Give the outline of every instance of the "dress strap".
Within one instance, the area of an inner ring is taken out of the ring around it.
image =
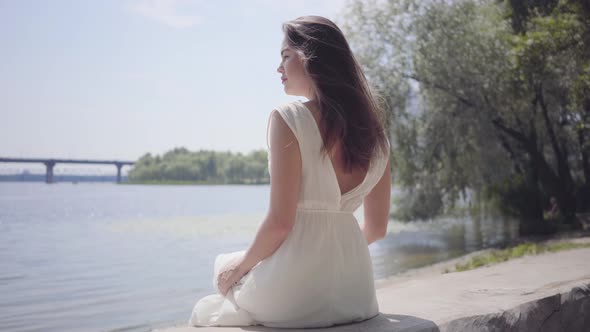
[[[274,108],[280,115],[292,131],[301,147],[302,141],[303,124],[297,111],[293,103],[285,103]],[[267,126],[267,133],[266,137],[267,145],[268,149],[270,149],[269,138],[270,118],[270,114],[269,116]]]

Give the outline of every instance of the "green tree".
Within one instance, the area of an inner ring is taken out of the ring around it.
[[[240,153],[234,154],[230,152],[219,152],[208,150],[200,150],[194,153],[184,148],[174,148],[161,156],[157,155],[155,157],[148,153],[140,157],[129,174],[129,182],[134,183],[151,183],[158,182],[165,183],[176,182],[199,183],[233,183],[237,184],[256,183],[269,183],[267,164],[267,152],[263,150],[253,151],[246,155]]]
[[[465,0],[448,2],[400,0],[385,2],[370,2],[353,1],[349,7],[345,29],[351,37],[351,42],[371,79],[382,92],[389,104],[393,141],[392,157],[395,181],[407,189],[408,195],[433,200],[422,217],[435,215],[450,207],[469,190],[475,190],[477,197],[497,197],[503,207],[519,213],[523,220],[521,233],[540,231],[544,203],[550,195],[557,198],[567,220],[572,220],[574,213],[588,208],[588,197],[583,194],[588,185],[587,159],[588,151],[588,107],[584,108],[588,83],[584,75],[588,67],[588,25],[587,10],[576,1],[531,1],[516,9],[511,2]],[[435,204],[440,196],[445,204]]]

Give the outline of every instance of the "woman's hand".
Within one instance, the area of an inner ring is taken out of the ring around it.
[[[231,262],[225,267],[221,270],[217,278],[218,287],[222,295],[226,296],[230,288],[239,282],[242,277],[250,271],[242,266],[242,258],[235,260]]]

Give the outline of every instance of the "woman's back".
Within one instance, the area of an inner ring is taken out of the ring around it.
[[[371,261],[366,240],[353,213],[362,203],[363,199],[379,181],[388,163],[388,155],[376,155],[362,180],[351,189],[341,193],[337,177],[330,158],[324,158],[321,153],[322,140],[317,121],[310,110],[302,103],[298,101],[279,106],[276,110],[295,135],[300,150],[302,171],[300,192],[294,227],[276,252],[253,268],[225,297],[219,294],[206,297],[195,305],[190,324],[195,325],[249,325],[258,324],[275,327],[321,327],[368,319],[378,314]],[[217,256],[214,275],[226,265],[245,253],[240,251]]]
[[[300,151],[302,164],[302,180],[298,207],[304,208],[309,207],[322,207],[326,209],[347,212],[353,212],[360,206],[365,195],[369,193],[382,176],[389,158],[389,154],[376,154],[371,163],[368,170],[363,173],[357,171],[355,175],[362,177],[361,181],[353,183],[351,178],[341,181],[346,183],[342,191],[338,178],[337,171],[330,157],[323,155],[320,148],[324,145],[318,122],[312,111],[302,102],[297,101],[290,103],[284,104],[276,108],[297,139]],[[271,160],[269,156],[269,170]]]
[[[343,156],[343,150],[342,141],[338,141],[334,146],[333,151],[329,157],[337,178],[340,191],[343,194],[358,186],[364,179],[368,171],[360,169],[355,169],[350,172],[346,171],[345,162]],[[302,103],[310,112],[314,118],[317,127],[320,128],[321,116],[316,104],[309,102]],[[322,132],[322,137],[325,135]]]

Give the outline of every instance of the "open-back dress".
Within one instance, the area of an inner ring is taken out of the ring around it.
[[[300,101],[283,104],[276,109],[298,139],[302,164],[302,177],[295,223],[287,238],[273,254],[260,262],[223,296],[217,287],[216,277],[225,265],[244,254],[245,250],[217,255],[214,266],[213,283],[218,293],[203,297],[195,304],[188,324],[192,326],[237,326],[258,325],[291,328],[322,327],[365,320],[376,316],[379,310],[376,298],[372,265],[367,243],[353,212],[359,208],[364,198],[378,182],[384,173],[390,153],[375,153],[365,177],[360,184],[348,192],[341,194],[335,170],[329,157],[320,155],[320,149],[323,143],[319,127],[310,110]]]

